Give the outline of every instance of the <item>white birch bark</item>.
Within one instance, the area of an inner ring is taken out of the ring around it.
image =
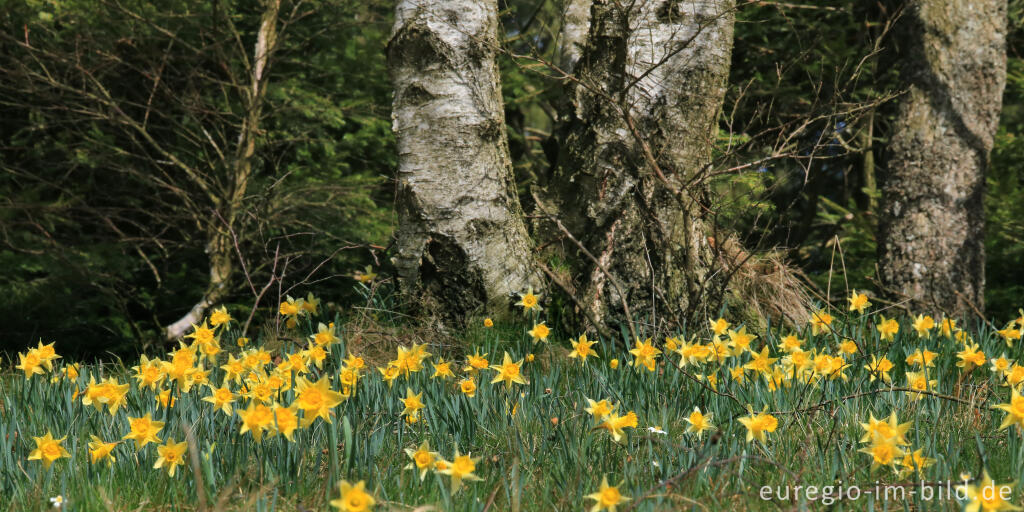
[[[497,45],[497,3],[493,0],[404,0],[397,3],[395,27],[389,45],[389,66],[394,87],[393,124],[399,155],[397,208],[399,217],[394,262],[405,293],[422,301],[424,307],[457,320],[482,307],[494,315],[507,310],[511,294],[540,284],[534,268],[529,241],[515,189],[507,143],[503,105],[495,56]]]
[[[590,13],[592,5],[592,0],[566,0],[563,13],[559,44],[560,66],[565,72],[572,72],[581,55],[586,44],[590,26]]]

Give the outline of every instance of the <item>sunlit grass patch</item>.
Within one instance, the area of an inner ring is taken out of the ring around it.
[[[258,339],[239,344],[232,320],[215,313],[166,354],[129,363],[73,364],[58,356],[61,340],[18,354],[0,378],[0,487],[7,510],[359,510],[411,510],[424,505],[440,510],[714,510],[836,503],[849,508],[957,508],[978,503],[987,482],[1008,483],[1005,507],[1021,503],[1017,482],[1024,481],[1024,399],[1019,395],[1024,369],[1017,363],[1023,319],[964,330],[962,321],[872,313],[870,302],[853,294],[848,312],[822,308],[805,327],[765,330],[730,324],[727,313],[687,332],[641,334],[642,339],[603,340],[584,333],[538,332],[544,313],[525,292],[523,321],[473,324],[463,351],[416,340],[398,347],[378,367],[347,345],[352,331],[319,316],[308,300],[289,299],[280,306],[283,327],[272,351]],[[875,494],[841,498],[841,485],[880,490],[964,485],[962,499],[930,500],[919,492],[887,498]]]

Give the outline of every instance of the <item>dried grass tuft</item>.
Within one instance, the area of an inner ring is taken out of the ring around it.
[[[731,239],[722,244],[716,246],[714,239],[709,237],[709,243],[717,249],[720,263],[731,276],[729,283],[730,293],[739,304],[747,310],[748,316],[764,319],[770,319],[775,323],[797,326],[804,325],[809,321],[812,307],[811,296],[806,287],[807,279],[800,270],[788,264],[779,252],[770,252],[755,254],[749,253],[740,247],[739,243]]]
[[[346,346],[349,351],[360,355],[369,367],[385,367],[388,361],[394,359],[397,347],[418,344],[428,344],[432,353],[448,354],[460,352],[463,345],[448,330],[440,328],[438,322],[416,322],[411,325],[391,325],[379,322],[366,314],[344,324],[344,331]]]

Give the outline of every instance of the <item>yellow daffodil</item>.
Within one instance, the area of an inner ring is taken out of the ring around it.
[[[173,477],[176,471],[176,467],[184,464],[184,454],[187,448],[187,442],[176,443],[170,440],[165,444],[157,447],[157,451],[159,456],[153,467],[155,469],[166,467],[169,476]]]
[[[139,364],[131,368],[135,372],[134,377],[138,382],[139,388],[148,388],[154,391],[160,383],[165,379],[166,375],[164,371],[164,362],[159,359],[150,359],[145,355],[141,355]]]
[[[343,366],[339,372],[339,383],[343,388],[347,387],[351,389],[355,387],[360,378],[360,374],[359,370],[353,367]]]
[[[738,420],[747,430],[746,441],[750,442],[756,439],[763,443],[767,443],[767,434],[772,433],[777,429],[778,421],[775,417],[767,413],[767,409],[760,413],[755,414],[750,406],[748,406],[749,416],[741,418]]]
[[[330,346],[340,341],[334,331],[334,324],[326,325],[321,322],[318,325],[318,331],[314,334],[310,335],[310,337],[315,344],[324,347]]]
[[[917,315],[914,320],[912,326],[919,338],[925,338],[929,336],[930,330],[934,328],[935,322],[931,316],[925,315]]]
[[[430,451],[429,441],[424,441],[417,449],[406,448],[405,451],[412,461],[403,469],[415,469],[419,471],[420,480],[423,481],[428,471],[435,468],[435,463],[439,458],[438,453]]]
[[[937,459],[927,458],[922,455],[922,449],[919,449],[905,454],[899,463],[900,470],[897,479],[905,479],[916,472],[919,473],[924,469],[933,465]]]
[[[952,338],[957,331],[959,330],[956,325],[956,320],[947,318],[943,318],[939,325],[940,333],[944,336],[948,338]]]
[[[864,310],[872,305],[865,293],[858,293],[855,289],[847,300],[849,301],[849,311],[863,314]]]
[[[831,331],[831,325],[833,322],[833,317],[823,308],[812,314],[810,321],[813,336],[822,333]]]
[[[311,342],[303,353],[306,359],[312,362],[318,370],[322,370],[324,361],[326,360],[328,354],[324,347]]]
[[[933,391],[937,386],[937,380],[933,379],[928,379],[926,370],[919,372],[906,372],[907,387],[915,391],[908,393],[912,401],[920,400],[924,397],[922,391]]]
[[[467,356],[467,364],[464,368],[464,371],[473,374],[480,370],[485,369],[489,367],[489,363],[486,357],[488,353],[482,354],[481,356],[477,350],[474,354]]]
[[[302,302],[301,307],[304,313],[313,315],[317,315],[319,310],[320,300],[314,296],[310,291]]]
[[[119,441],[111,442],[105,442],[100,438],[94,435],[90,435],[91,440],[88,444],[88,449],[90,457],[90,461],[93,465],[102,460],[106,460],[109,465],[117,461],[116,459],[112,454],[113,449],[119,444]]]
[[[598,341],[588,340],[585,334],[581,334],[577,340],[570,340],[573,350],[570,352],[568,357],[580,359],[581,364],[586,364],[587,357],[591,357],[600,358],[592,347]]]
[[[855,341],[849,339],[845,339],[840,343],[839,347],[839,351],[844,354],[851,355],[856,354],[858,350],[858,347]]]
[[[764,375],[770,374],[773,363],[779,358],[769,358],[769,350],[768,346],[764,346],[760,353],[754,353],[752,359],[744,365],[744,369],[758,372],[759,374]]]
[[[444,361],[444,359],[439,357],[438,361],[433,364],[434,368],[434,372],[431,378],[437,378],[439,377],[443,379],[454,378],[455,376],[450,366],[451,363]]]
[[[500,382],[504,382],[506,389],[511,389],[513,383],[522,384],[524,385],[528,383],[521,373],[521,369],[523,362],[522,358],[518,362],[514,362],[506,351],[503,356],[503,361],[501,365],[494,365],[490,368],[498,372],[491,382],[492,384]]]
[[[455,456],[452,461],[448,462],[445,469],[439,472],[451,476],[451,493],[454,494],[461,488],[464,480],[478,481],[483,479],[474,473],[479,458],[471,458],[469,454],[463,455],[456,449]]]
[[[195,343],[202,344],[211,343],[215,341],[216,334],[214,330],[207,326],[207,322],[205,319],[201,325],[192,324],[193,332],[190,334],[185,336],[186,339],[191,338]]]
[[[59,381],[61,377],[69,381],[76,381],[79,375],[80,363],[72,363],[64,366],[58,373],[58,374],[51,379],[52,384]]]
[[[274,414],[273,409],[262,403],[252,401],[246,409],[237,411],[242,423],[239,434],[244,434],[249,431],[257,443],[261,442],[263,437],[264,433],[271,431],[274,427]]]
[[[71,456],[62,445],[66,438],[54,439],[49,430],[45,435],[40,437],[33,436],[32,438],[36,445],[35,450],[31,451],[27,459],[30,460],[40,460],[47,469],[57,460],[61,458],[67,458]]]
[[[415,394],[412,389],[407,387],[406,397],[401,400],[404,408],[401,414],[407,416],[418,416],[419,412],[426,406],[422,401],[422,397],[423,393]]]
[[[279,433],[285,437],[289,442],[294,442],[294,433],[299,427],[299,408],[294,404],[288,407],[276,403],[272,406],[274,427],[271,431],[273,436]]]
[[[63,357],[56,353],[54,346],[56,342],[52,342],[48,344],[43,344],[42,340],[39,340],[36,348],[31,350],[38,356],[41,365],[45,367],[47,371],[53,371],[53,363],[56,359],[60,359]]]
[[[177,401],[177,397],[171,397],[171,389],[165,389],[157,394],[154,398],[159,406],[165,408],[173,408]]]
[[[34,375],[38,374],[41,375],[45,374],[43,367],[43,361],[35,350],[31,350],[24,354],[20,353],[18,354],[20,363],[14,367],[25,373],[25,379],[29,379]]]
[[[724,335],[730,326],[729,322],[723,318],[719,318],[715,320],[709,320],[710,327],[716,336],[720,336]]]
[[[536,310],[537,311],[543,310],[539,303],[540,295],[535,293],[531,285],[526,293],[520,293],[520,300],[515,305],[523,307],[524,312]]]
[[[1007,413],[999,428],[1001,430],[1008,428],[1015,425],[1024,433],[1024,398],[1016,388],[1011,388],[1011,396],[1008,403],[995,405],[993,408],[1002,410]]]
[[[757,336],[746,332],[746,326],[742,326],[738,331],[730,330],[727,333],[730,340],[729,345],[733,352],[733,356],[737,356],[745,352],[750,350],[750,344]]]
[[[606,398],[599,401],[595,401],[589,398],[585,398],[589,406],[584,408],[585,412],[591,415],[596,422],[600,422],[605,417],[611,414],[615,408]]]
[[[373,281],[379,275],[373,271],[372,265],[368,265],[361,271],[356,271],[353,277],[359,282],[363,284],[368,284],[373,282]]]
[[[362,358],[350,353],[343,362],[345,366],[353,368],[357,370],[363,370],[365,367],[365,362]]]
[[[111,416],[115,415],[118,409],[122,406],[126,404],[126,397],[130,388],[130,384],[120,384],[115,378],[111,377],[106,378],[100,383],[96,383],[93,377],[90,375],[90,382],[83,396],[82,401],[83,405],[93,405],[98,412],[105,404]]]
[[[959,486],[958,494],[967,496],[967,502],[964,509],[965,512],[989,512],[1022,510],[1008,501],[1013,495],[1013,484],[996,484],[985,469],[981,478],[977,483]]]
[[[1009,327],[996,332],[1001,336],[1002,336],[1007,346],[1008,347],[1012,348],[1014,342],[1018,341],[1022,335],[1022,329],[1013,327],[1013,323],[1011,323]]]
[[[997,358],[990,359],[990,370],[995,373],[1001,376],[1006,375],[1014,362],[1013,360],[1009,360],[1004,353]]]
[[[795,334],[791,334],[784,337],[780,340],[780,348],[784,351],[788,352],[792,352],[796,350],[800,350],[804,341],[799,338]]]
[[[654,371],[656,362],[658,355],[662,353],[660,349],[654,347],[651,338],[648,338],[642,342],[638,339],[635,340],[635,348],[628,351],[634,356],[633,363],[634,367],[644,366],[648,371]]]
[[[286,300],[280,303],[279,310],[280,315],[293,318],[303,313],[302,305],[303,299],[294,299],[290,296],[286,296]]]
[[[221,307],[213,310],[209,319],[210,325],[215,328],[229,325],[232,320],[232,318],[227,311],[225,306],[221,306]]]
[[[162,440],[156,435],[164,426],[164,422],[151,420],[151,413],[147,413],[141,417],[129,417],[129,422],[130,432],[121,438],[125,440],[131,439],[135,441],[136,449],[140,449],[149,443],[160,443]]]
[[[887,383],[891,383],[891,377],[889,373],[893,367],[893,363],[884,356],[879,360],[876,355],[872,355],[872,361],[863,367],[870,372],[870,382],[874,382],[878,378]]]
[[[400,371],[397,367],[393,366],[389,366],[385,368],[378,368],[378,370],[381,374],[382,378],[389,388],[392,387],[394,380],[401,375]]]
[[[959,361],[957,361],[956,365],[966,371],[970,370],[975,367],[979,367],[984,365],[986,361],[986,355],[979,348],[977,344],[970,344],[965,345],[964,349],[956,354]]]
[[[681,357],[678,364],[679,368],[684,368],[689,365],[699,365],[707,361],[711,354],[711,347],[698,343],[692,341],[681,341],[674,351]]]
[[[531,337],[534,343],[541,341],[546,341],[550,333],[550,329],[546,326],[544,322],[538,323],[540,324],[535,324],[531,330],[527,332]]]
[[[331,506],[343,512],[364,512],[372,510],[376,502],[373,496],[365,491],[365,482],[361,480],[354,485],[350,484],[347,480],[343,480],[339,483],[340,491],[339,498],[330,501]]]
[[[701,437],[704,431],[714,428],[712,421],[713,413],[708,413],[706,414],[702,413],[698,407],[694,407],[693,411],[684,419],[689,424],[686,429],[686,433],[691,433],[696,435],[698,439]]]
[[[869,455],[872,457],[871,471],[884,466],[894,467],[899,461],[904,454],[903,450],[896,444],[888,440],[880,439],[876,438],[875,442],[868,446],[858,450]]]
[[[636,415],[632,410],[626,414],[621,416],[613,412],[606,415],[604,421],[597,427],[607,430],[610,434],[615,442],[619,442],[624,434],[624,428],[636,428],[638,424],[638,419]]]
[[[332,409],[341,403],[345,398],[339,393],[331,389],[327,377],[323,377],[315,383],[310,383],[305,377],[301,377],[296,380],[296,395],[294,404],[303,411],[303,417],[302,424],[303,428],[309,427],[316,418],[321,418],[328,423],[331,423],[330,413]]]
[[[899,423],[895,411],[893,411],[888,418],[881,420],[874,418],[873,413],[869,413],[869,421],[866,423],[860,423],[860,426],[865,432],[859,442],[866,443],[873,442],[874,440],[879,439],[899,445],[905,445],[909,444],[905,436],[912,426],[912,422],[903,423]]]
[[[880,319],[877,324],[876,328],[880,334],[882,340],[888,341],[892,341],[895,335],[899,330],[899,323],[893,318],[886,319],[884,315],[880,315]]]
[[[905,361],[909,365],[921,367],[934,367],[934,360],[938,354],[934,352],[924,349],[925,350],[918,349],[907,357]]]
[[[459,387],[460,391],[465,395],[470,398],[474,397],[477,388],[476,384],[473,379],[469,378],[465,378],[459,382]]]
[[[590,508],[590,512],[597,512],[605,510],[612,512],[617,511],[617,506],[630,500],[621,494],[618,486],[611,486],[608,484],[607,477],[603,476],[599,489],[595,492],[585,497],[595,501],[594,505]]]

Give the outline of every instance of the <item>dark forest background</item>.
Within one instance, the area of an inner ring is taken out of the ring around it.
[[[12,351],[36,342],[60,340],[63,350],[81,356],[133,353],[164,340],[164,328],[187,313],[208,287],[210,267],[203,232],[219,218],[202,183],[231,182],[216,148],[228,148],[244,120],[244,85],[237,81],[249,64],[262,9],[260,1],[0,1],[0,351]],[[730,85],[721,122],[717,163],[724,168],[755,163],[747,173],[723,175],[713,187],[726,200],[716,216],[741,234],[745,248],[776,253],[800,268],[831,299],[841,298],[847,288],[875,288],[877,184],[898,92],[887,27],[895,12],[886,2],[830,1],[804,4],[765,2],[746,4],[738,11]],[[224,302],[236,317],[246,318],[267,276],[280,275],[278,284],[261,297],[261,318],[273,318],[280,296],[315,294],[329,310],[343,317],[367,298],[353,274],[369,266],[387,283],[387,249],[396,218],[393,212],[395,153],[390,117],[391,90],[384,57],[394,10],[390,2],[283,2],[277,50],[268,69],[265,103],[255,145],[253,172],[234,231],[233,251],[241,263]],[[986,180],[986,314],[1000,323],[1024,305],[1024,100],[1024,1],[1010,1],[1009,64],[1001,123]],[[540,67],[526,66],[511,53],[554,59],[561,16],[560,1],[519,0],[502,3],[502,80],[511,151],[523,203],[529,203],[529,188],[555,151],[548,142],[562,86]],[[181,169],[201,170],[199,178]]]

